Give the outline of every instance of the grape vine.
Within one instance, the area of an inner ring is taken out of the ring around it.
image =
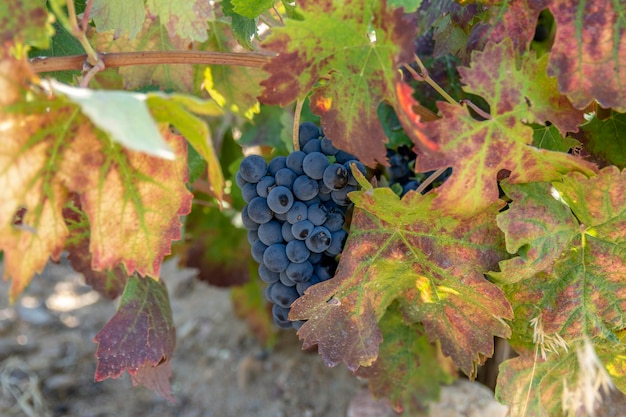
[[[173,254],[212,284],[233,287],[233,297],[260,342],[271,346],[278,328],[295,329],[305,348],[315,348],[329,367],[341,363],[368,381],[373,395],[387,398],[397,410],[415,416],[439,396],[439,384],[449,383],[462,373],[471,379],[494,351],[494,337],[504,338],[518,356],[502,362],[495,392],[514,417],[590,415],[608,398],[626,393],[626,234],[626,5],[612,0],[464,1],[440,0],[274,1],[230,0],[121,3],[98,0],[7,0],[0,7],[0,183],[4,192],[0,212],[0,245],[5,279],[11,280],[10,299],[14,302],[49,261],[58,261],[65,252],[72,264],[103,297],[120,299],[117,313],[98,335],[96,379],[116,378],[123,373],[172,401],[170,360],[176,342],[171,310],[159,270],[164,258]],[[591,398],[584,392],[589,385],[598,388]]]

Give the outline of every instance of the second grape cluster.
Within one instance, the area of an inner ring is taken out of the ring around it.
[[[305,122],[299,126],[299,151],[292,152],[289,156],[276,156],[268,164],[262,156],[250,155],[242,160],[236,179],[247,204],[242,211],[242,222],[248,230],[248,238],[252,247],[252,256],[259,264],[259,277],[267,283],[266,298],[274,304],[272,309],[274,321],[280,328],[300,328],[302,322],[288,320],[289,307],[310,286],[332,278],[337,267],[337,257],[341,252],[347,238],[347,232],[344,228],[347,210],[351,203],[346,194],[356,189],[357,184],[350,167],[353,163],[365,175],[367,168],[352,155],[337,149],[328,138],[324,138],[316,124]]]

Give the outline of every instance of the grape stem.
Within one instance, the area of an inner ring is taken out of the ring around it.
[[[292,139],[294,148],[294,152],[299,150],[299,125],[302,108],[303,108],[304,100],[300,99],[297,99],[294,114],[294,122],[292,134]]]
[[[417,193],[421,193],[433,182],[446,171],[447,168],[440,168],[423,181],[420,185],[416,190]]]
[[[440,86],[431,78],[426,68],[418,56],[414,54],[414,59],[419,68],[421,74],[418,74],[414,69],[407,65],[404,66],[407,70],[413,77],[415,79],[419,81],[424,81],[428,84],[450,103],[458,105],[460,104],[455,100]]]
[[[254,53],[230,53],[207,51],[145,51],[143,52],[132,52],[100,54],[101,59],[107,68],[141,65],[178,64],[230,65],[237,66],[260,67],[268,61],[269,55]],[[56,71],[83,70],[84,62],[89,59],[87,55],[72,55],[74,56],[50,57],[35,57],[30,60],[32,70],[37,73]]]

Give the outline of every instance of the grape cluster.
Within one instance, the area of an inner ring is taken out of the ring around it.
[[[303,323],[287,320],[290,306],[308,287],[334,277],[338,259],[347,238],[347,232],[344,228],[347,210],[351,203],[346,194],[356,189],[357,183],[350,168],[353,163],[365,175],[367,168],[352,155],[337,149],[328,138],[324,137],[316,125],[307,121],[299,126],[299,137],[300,151],[296,151],[287,156],[276,156],[268,164],[262,156],[250,155],[242,160],[236,179],[247,205],[241,210],[242,222],[247,229],[253,259],[259,263],[259,277],[269,285],[266,290],[266,298],[274,304],[272,309],[274,321],[281,328],[299,328]]]
[[[424,180],[434,173],[434,171],[427,172],[423,174],[415,173],[414,166],[417,155],[409,148],[405,146],[399,146],[397,150],[387,149],[387,155],[389,166],[387,170],[389,178],[389,184],[391,188],[396,190],[402,197],[411,190],[416,190]],[[444,182],[451,174],[452,170],[449,168],[442,174],[430,185],[422,192],[424,193]]]

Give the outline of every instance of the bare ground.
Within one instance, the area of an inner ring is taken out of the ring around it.
[[[173,262],[164,264],[163,278],[169,289],[177,332],[177,345],[172,364],[174,374],[172,384],[177,403],[172,405],[144,387],[133,387],[128,376],[97,383],[93,381],[96,364],[94,336],[115,313],[116,303],[101,298],[85,284],[82,277],[66,266],[51,264],[31,285],[13,307],[7,301],[8,283],[0,282],[0,416],[50,417],[55,416],[107,417],[127,416],[184,417],[238,416],[273,417],[292,416],[315,417],[381,417],[394,415],[384,403],[376,402],[368,395],[363,381],[359,381],[344,367],[326,368],[316,353],[302,352],[295,332],[282,332],[276,348],[271,352],[264,351],[248,331],[246,324],[233,316],[228,290],[213,288],[195,280],[193,270],[178,270]],[[442,401],[431,412],[432,416],[451,417],[505,416],[506,408],[494,402],[490,391],[481,385],[461,383],[443,390]]]

